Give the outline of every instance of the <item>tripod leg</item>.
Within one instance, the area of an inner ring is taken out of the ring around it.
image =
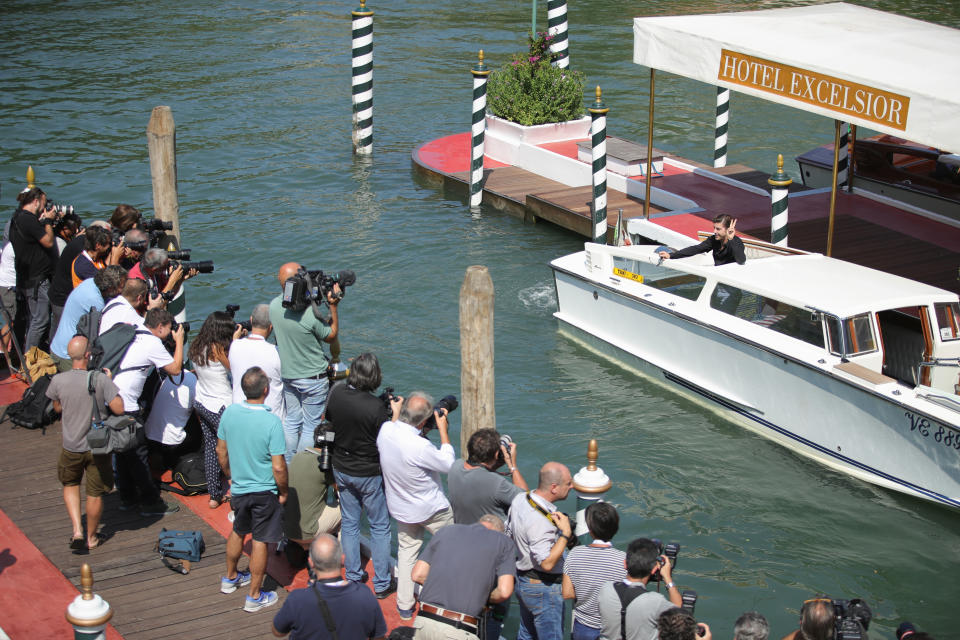
[[[14,330],[14,323],[9,311],[0,298],[0,311],[6,323],[8,333],[10,337],[10,341],[19,360],[20,364],[19,372],[22,378],[31,386],[34,382],[26,366],[26,361],[22,351],[17,341],[16,334]],[[11,373],[14,371],[11,367]],[[4,351],[6,355],[6,349]]]

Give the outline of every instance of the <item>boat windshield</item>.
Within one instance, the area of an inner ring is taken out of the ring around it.
[[[645,261],[621,256],[613,255],[613,274],[620,277],[629,279],[657,289],[669,292],[688,300],[696,300],[704,287],[707,278],[687,273]]]
[[[821,314],[743,289],[720,283],[711,295],[710,304],[712,308],[821,348],[824,348],[824,335]]]
[[[854,356],[876,351],[877,347],[869,313],[865,313],[841,320],[835,317],[825,316],[829,352],[834,355],[843,356]],[[844,334],[841,339],[841,324]]]
[[[935,303],[935,309],[939,333],[941,341],[948,341],[960,339],[960,303],[956,302],[948,303]]]

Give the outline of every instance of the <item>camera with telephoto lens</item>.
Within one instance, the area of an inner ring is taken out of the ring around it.
[[[319,450],[318,461],[318,467],[320,471],[327,472],[331,471],[331,456],[335,435],[332,430],[333,424],[326,420],[323,420],[314,432],[314,446]]]
[[[196,269],[198,273],[207,274],[214,272],[214,263],[210,260],[189,262],[187,261],[183,261],[171,260],[170,263],[171,268],[174,269],[179,266],[185,273],[192,269]]]
[[[74,214],[75,210],[75,206],[61,203],[55,203],[48,200],[44,212],[53,211],[57,219],[63,216],[70,216]]]
[[[347,378],[349,374],[350,370],[349,364],[340,362],[329,363],[326,370],[326,374],[329,382],[333,383]]]
[[[172,221],[168,221],[157,218],[150,219],[142,219],[139,226],[143,230],[148,232],[161,231],[159,232],[170,231],[173,229],[173,225]]]
[[[282,306],[298,312],[304,310],[313,303],[322,304],[327,303],[327,293],[332,292],[335,285],[339,285],[341,290],[338,299],[343,297],[346,287],[353,285],[357,279],[354,271],[348,270],[325,274],[322,270],[311,271],[300,268],[297,274],[286,280],[283,287]]]
[[[835,640],[864,640],[868,638],[867,633],[872,616],[872,612],[868,604],[861,599],[856,598],[851,600],[837,599],[831,599],[835,615]]]
[[[500,434],[499,444],[509,452],[512,444],[513,444],[513,440],[511,436],[507,434]],[[502,449],[497,451],[495,468],[499,468],[506,463]]]
[[[190,323],[186,321],[182,322],[178,322],[174,320],[171,325],[171,332],[175,331],[182,326],[184,330],[185,335],[190,332]]]
[[[248,320],[238,321],[235,320],[235,316],[236,312],[240,309],[240,305],[232,304],[227,304],[225,308],[225,312],[234,320],[235,324],[241,327],[249,333],[252,329],[252,325],[249,319]]]
[[[180,261],[185,260],[189,261],[191,256],[191,249],[183,249],[179,250],[171,250],[167,251],[168,258],[172,260]]]
[[[424,438],[433,429],[437,427],[435,412],[440,412],[445,409],[447,415],[458,408],[459,404],[455,395],[447,395],[440,399],[435,405],[430,415],[427,419],[421,432]]]
[[[176,296],[176,293],[172,292],[162,292],[156,287],[151,287],[149,291],[149,297],[152,298],[160,296],[164,301],[169,302],[173,300]]]
[[[658,549],[658,554],[662,556],[666,556],[670,564],[671,571],[676,568],[680,549],[680,544],[675,542],[668,543],[665,545],[658,539],[652,539]],[[664,564],[658,557],[658,565],[649,582],[657,582],[661,581],[661,576],[660,569]]]
[[[681,608],[685,609],[693,616],[695,612],[695,607],[698,597],[697,592],[692,590],[681,591],[682,604]]]

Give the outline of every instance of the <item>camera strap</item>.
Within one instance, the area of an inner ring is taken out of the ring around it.
[[[312,590],[316,598],[323,617],[328,632],[333,640],[339,640],[335,624],[328,605],[320,594],[316,584],[315,584]]]
[[[534,500],[533,499],[530,492],[527,492],[526,497],[528,503],[537,511],[542,515],[555,527],[559,529],[551,517],[551,514]]]

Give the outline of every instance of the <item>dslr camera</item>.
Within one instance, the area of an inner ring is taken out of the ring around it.
[[[676,542],[672,542],[665,545],[658,539],[652,539],[659,549],[659,555],[667,557],[671,564],[671,571],[676,568],[680,549],[680,544]],[[663,565],[663,561],[658,559],[658,566],[649,582],[661,582],[661,577],[660,569]]]
[[[339,285],[341,290],[340,297],[344,295],[346,287],[355,283],[357,277],[353,271],[347,270],[326,274],[321,270],[310,271],[301,267],[296,274],[284,283],[282,299],[282,306],[298,312],[303,311],[309,306],[327,303],[327,294],[333,290],[334,285]]]
[[[459,404],[455,395],[447,395],[440,399],[435,405],[423,428],[422,433],[423,437],[427,437],[428,433],[433,429],[437,427],[436,419],[434,412],[446,411],[447,415],[458,408]]]
[[[171,326],[171,331],[175,331],[182,326],[184,330],[185,335],[190,332],[190,323],[185,321],[183,322],[178,322],[174,320]]]
[[[214,264],[211,260],[191,262],[171,259],[170,262],[170,266],[175,269],[178,266],[182,268],[185,273],[191,269],[196,269],[198,273],[207,274],[214,272]]]
[[[866,632],[872,619],[872,612],[868,604],[861,599],[856,598],[851,600],[837,599],[832,599],[835,615],[835,640],[866,640],[868,637]]]
[[[318,466],[319,470],[326,473],[332,471],[331,458],[332,450],[335,438],[335,433],[332,429],[333,425],[328,420],[323,420],[316,428],[314,434],[314,446],[319,450],[318,461]]]
[[[392,410],[391,404],[397,397],[394,392],[394,387],[386,387],[382,393],[377,397],[383,402],[389,414]]]
[[[173,229],[173,225],[172,221],[167,221],[157,218],[150,219],[141,219],[140,226],[141,229],[147,232],[151,232],[160,231],[158,232],[170,231]]]
[[[236,312],[240,309],[240,305],[232,304],[227,304],[225,308],[225,312],[233,319],[237,325],[241,327],[249,333],[252,329],[252,326],[250,320],[236,321],[235,316]]]

